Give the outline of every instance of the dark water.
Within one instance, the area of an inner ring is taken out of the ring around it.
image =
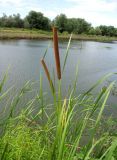
[[[77,92],[80,93],[87,90],[89,88],[99,79],[103,76],[109,73],[117,72],[117,42],[111,43],[105,43],[85,41],[72,41],[67,63],[63,77],[63,93],[66,94],[68,86],[72,83],[75,78],[75,74],[77,65],[78,65],[79,71],[77,88]],[[7,41],[0,41],[0,77],[7,69],[10,64],[9,79],[7,83],[7,87],[14,85],[19,88],[28,80],[33,80],[39,83],[39,76],[41,71],[43,75],[44,90],[48,92],[49,88],[48,83],[46,79],[41,66],[40,61],[49,43],[50,43],[50,47],[47,54],[46,58],[46,62],[48,66],[50,71],[53,72],[53,68],[55,68],[55,64],[53,54],[52,41],[46,40],[48,41],[30,40],[19,40],[11,41],[13,40]],[[107,109],[107,114],[113,113],[116,114],[117,112],[117,96],[111,95],[109,99],[108,103],[111,107]],[[67,43],[68,42],[62,41],[59,43],[61,60],[61,65],[63,65],[63,60],[64,60]],[[112,76],[110,80],[116,80],[117,76]]]

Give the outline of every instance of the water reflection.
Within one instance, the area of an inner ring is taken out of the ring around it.
[[[73,83],[73,81],[75,78],[76,67],[79,63],[79,71],[77,93],[80,93],[87,90],[93,84],[100,78],[108,73],[113,72],[117,72],[117,47],[116,42],[112,43],[107,43],[84,41],[72,41],[69,52],[69,54],[66,66],[64,75],[63,76],[63,94],[65,95],[67,91],[68,86]],[[52,41],[50,40],[45,41],[39,40],[8,40],[10,41],[3,40],[5,41],[0,41],[0,75],[2,75],[6,70],[9,64],[11,67],[9,74],[9,80],[7,84],[7,87],[12,85],[15,84],[19,89],[27,80],[31,80],[39,82],[39,78],[40,72],[44,73],[40,64],[40,61],[49,43],[51,44],[46,57],[46,62],[48,66],[50,71],[53,71],[53,68],[55,68],[55,65],[53,53],[53,48]],[[60,41],[59,43],[60,51],[61,65],[63,65],[64,58],[66,53],[67,41]],[[44,74],[43,73],[43,78],[44,90],[48,92],[49,90],[49,86]],[[115,106],[117,105],[117,99],[113,94],[109,100],[109,104],[113,104]],[[116,107],[114,107],[108,112],[117,113]],[[111,80],[116,80],[117,77],[115,75],[111,77]]]

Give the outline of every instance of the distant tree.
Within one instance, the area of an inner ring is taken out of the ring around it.
[[[102,35],[101,29],[98,27],[96,27],[95,30],[95,35]]]
[[[71,33],[69,32],[73,32],[79,34],[84,33],[88,33],[89,29],[90,31],[91,25],[91,24],[87,22],[83,19],[79,18],[69,18],[67,21],[67,27],[66,27],[68,32]]]
[[[77,24],[76,33],[81,34],[82,33],[86,33],[90,30],[91,26],[91,24],[90,24],[83,19],[78,18],[77,20]]]
[[[30,25],[27,18],[24,18],[24,28],[29,29],[30,27]]]
[[[117,28],[115,28],[115,36],[117,36]]]
[[[93,28],[95,27],[91,27],[88,33],[88,34],[93,35],[102,35],[102,33],[99,27],[97,27]]]
[[[20,14],[14,14],[13,17],[13,27],[19,28],[23,28],[24,26],[24,21],[21,19]]]
[[[85,20],[86,19],[78,18],[66,18],[68,17],[64,14],[61,14],[55,17],[56,18],[52,21],[48,18],[43,15],[43,13],[34,11],[30,11],[27,16],[23,19],[20,16],[20,14],[16,14],[10,15],[8,16],[4,13],[2,17],[0,17],[0,27],[7,27],[12,28],[10,27],[19,28],[38,29],[50,31],[52,26],[54,25],[58,27],[59,32],[63,33],[64,31],[64,34],[70,33],[81,34],[83,33],[93,35],[111,36],[117,36],[117,28],[116,28],[113,26],[99,25],[101,26],[95,27],[95,28],[91,26],[92,25]]]
[[[51,30],[51,21],[48,19],[50,18],[44,17],[43,18],[42,24],[43,28],[41,29],[47,30]]]
[[[35,28],[38,29],[49,30],[50,28],[50,21],[46,16],[45,18],[41,12],[32,11],[31,10],[27,16],[26,15],[25,21],[28,25],[29,23],[29,28],[31,29]]]
[[[113,27],[115,26],[108,26],[103,25],[99,26],[99,27],[101,31],[103,36],[115,36],[116,34],[116,28]]]
[[[99,27],[102,33],[102,37],[103,36],[107,35],[108,31],[108,27],[104,25],[100,25]]]
[[[59,15],[54,19],[53,24],[57,26],[59,31],[62,33],[62,32],[67,31],[66,27],[67,23],[67,18],[65,14],[61,14]]]
[[[7,16],[4,12],[3,15],[0,19],[0,25],[1,27],[5,27],[5,26],[7,22]]]
[[[107,35],[110,36],[115,36],[116,32],[116,29],[112,26],[108,26],[107,32],[108,30]]]
[[[13,27],[13,17],[11,16],[7,17],[6,15],[3,15],[2,20],[2,26],[5,27]]]
[[[75,19],[73,18],[69,19],[67,21],[66,31],[67,29],[68,33],[74,32],[74,31],[76,27],[75,28],[76,24]]]
[[[27,14],[26,18],[29,24],[29,26],[31,29],[36,28],[42,29],[42,24],[43,14],[40,12],[37,13],[36,11],[30,11],[28,15]]]
[[[9,27],[22,28],[24,27],[24,21],[21,19],[20,14],[16,14],[15,16],[15,13],[12,17],[12,15],[8,16],[6,14],[2,14],[4,15],[0,18],[0,26],[3,27]]]
[[[95,29],[96,28],[91,27],[89,30],[88,34],[91,35],[95,35],[96,34]]]

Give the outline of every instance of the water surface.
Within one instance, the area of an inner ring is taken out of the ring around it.
[[[72,41],[67,62],[67,63],[63,77],[63,94],[65,95],[67,91],[68,86],[72,83],[75,78],[75,74],[77,65],[78,65],[79,71],[77,87],[77,94],[85,91],[89,88],[99,79],[103,76],[109,73],[117,72],[117,42],[111,43],[106,43],[86,41]],[[40,61],[49,43],[50,43],[50,47],[47,54],[46,58],[46,62],[52,74],[55,67],[53,52],[52,41],[48,40],[47,41],[37,40],[5,40],[0,42],[0,75],[2,75],[7,69],[10,64],[9,79],[7,83],[7,88],[14,84],[19,89],[26,81],[30,80],[34,81],[39,82],[39,76],[41,71],[43,75],[43,82],[45,91],[49,92],[49,87],[41,66]],[[108,104],[112,106],[107,108],[106,114],[117,114],[117,97],[112,95],[111,95],[109,99]],[[61,67],[63,64],[63,60],[64,60],[67,43],[66,41],[59,42],[61,62]],[[116,76],[112,76],[110,80],[116,80],[117,78]]]

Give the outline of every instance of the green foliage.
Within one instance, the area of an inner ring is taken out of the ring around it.
[[[71,31],[77,34],[87,33],[89,30],[91,26],[91,24],[90,24],[83,19],[79,18],[75,19],[75,18],[67,20],[70,21],[72,21],[73,24],[72,27],[73,30]],[[68,22],[68,23],[69,23],[70,22]]]
[[[106,36],[115,36],[116,30],[113,26],[106,26],[103,25],[99,26],[99,27],[101,31],[103,36],[105,35]]]
[[[67,31],[67,19],[66,15],[62,14],[59,15],[54,19],[53,24],[58,27],[58,29],[61,33],[65,31]]]
[[[95,30],[95,35],[102,35],[102,32],[100,28],[98,27],[96,27]]]
[[[116,28],[113,26],[99,25],[101,26],[96,27],[92,27],[92,25],[84,19],[80,18],[66,18],[68,17],[64,14],[57,15],[52,21],[48,18],[43,15],[43,13],[34,11],[30,11],[27,16],[22,19],[20,16],[20,14],[15,14],[8,16],[5,14],[4,13],[2,17],[0,17],[0,26],[1,28],[5,27],[10,28],[16,28],[31,29],[37,29],[41,30],[50,31],[52,26],[54,25],[58,27],[58,31],[61,33],[67,33],[84,34],[93,35],[100,36],[98,35],[104,36],[108,36],[110,37],[117,36],[117,28]],[[65,34],[63,35],[68,35],[66,34]]]
[[[95,30],[92,26],[92,29],[91,27],[88,33],[90,35],[95,35],[96,33],[95,34]]]
[[[91,27],[88,33],[90,35],[102,35],[102,32],[100,28],[98,27],[95,28]]]
[[[21,19],[20,14],[15,14],[17,15],[13,14],[13,16],[7,16],[6,14],[2,14],[4,15],[0,18],[0,27],[9,27],[22,28],[24,27],[24,21]]]
[[[26,15],[25,22],[25,26],[26,24],[30,26],[27,26],[31,29],[36,28],[37,29],[50,30],[50,21],[46,16],[45,18],[41,12],[32,11],[31,10],[27,16]]]
[[[54,20],[54,23],[58,28],[61,33],[65,31],[68,31],[69,33],[73,33],[72,32],[77,34],[86,33],[87,33],[91,25],[83,19],[79,18],[67,18],[66,15],[62,14],[58,15]]]
[[[117,141],[116,126],[114,130],[110,130],[111,125],[116,125],[113,119],[103,119],[103,112],[106,106],[107,100],[115,82],[110,83],[105,89],[101,89],[96,97],[92,94],[94,89],[103,83],[105,79],[109,78],[113,74],[108,74],[97,82],[87,91],[83,94],[75,95],[75,93],[77,78],[75,80],[71,88],[67,94],[66,98],[62,99],[61,94],[62,96],[61,82],[59,81],[56,89],[57,93],[52,94],[53,98],[53,103],[49,105],[47,101],[46,96],[43,91],[42,76],[40,76],[40,80],[39,93],[36,93],[35,96],[24,104],[22,109],[17,113],[18,107],[17,107],[20,102],[26,95],[28,93],[32,91],[33,83],[27,82],[21,90],[19,91],[8,105],[8,108],[10,108],[10,113],[2,112],[2,116],[0,120],[0,129],[1,133],[0,140],[0,159],[5,160],[37,160],[35,159],[43,160],[47,159],[48,160],[107,160],[114,159],[116,160],[117,156],[116,152],[117,148]],[[0,97],[0,103],[7,94],[9,90],[4,92],[3,87],[5,83],[7,73],[4,77],[0,84],[2,87]],[[70,44],[71,38],[70,38],[67,49],[63,66],[66,64],[66,60],[68,56],[68,52]],[[82,143],[85,138],[86,142]]]
[[[62,98],[62,89],[61,80],[58,81],[58,85],[54,86],[56,92],[52,93],[53,100],[52,104],[48,104],[46,97],[43,91],[43,83],[42,76],[40,76],[40,80],[39,93],[36,92],[33,98],[29,100],[25,103],[23,103],[23,109],[18,110],[18,106],[20,102],[25,96],[28,93],[32,91],[33,83],[27,82],[21,90],[13,97],[11,101],[8,105],[8,110],[10,107],[10,112],[7,110],[1,113],[0,126],[0,159],[3,160],[117,160],[117,139],[116,128],[110,132],[110,126],[103,127],[104,122],[103,114],[107,101],[115,82],[110,83],[107,87],[100,89],[98,95],[93,95],[94,89],[103,83],[105,79],[109,78],[113,74],[108,74],[102,78],[83,94],[75,94],[77,79],[77,75],[74,82],[68,90],[65,98]],[[0,84],[0,104],[10,90],[4,91],[4,87],[7,75],[6,73]],[[68,56],[71,39],[70,37],[67,48],[64,60],[63,67],[63,72],[65,67],[67,58]],[[117,124],[109,119],[107,125],[113,124]],[[46,49],[44,56],[46,56],[47,51]],[[82,143],[85,138],[86,142]],[[107,122],[107,118],[105,121]]]
[[[107,36],[114,37],[112,36],[117,36],[117,29],[112,26],[99,25],[101,26],[94,28],[93,27],[89,30],[89,34],[92,35],[98,35]]]
[[[61,84],[59,84],[59,93],[54,95],[54,100],[53,104],[46,106],[46,99],[42,87],[42,78],[40,78],[40,91],[38,95],[35,95],[35,97],[26,103],[25,109],[22,109],[19,114],[6,117],[4,122],[0,126],[0,130],[4,130],[0,137],[0,158],[3,160],[37,160],[35,159],[44,160],[46,159],[49,160],[105,160],[116,159],[117,155],[116,156],[117,144],[117,139],[116,135],[111,133],[106,129],[102,132],[103,128],[101,128],[103,123],[102,119],[103,117],[102,115],[109,95],[114,82],[109,85],[104,92],[100,91],[99,95],[101,95],[100,100],[97,96],[98,101],[96,101],[94,96],[90,92],[96,88],[93,87],[86,92],[86,94],[82,95],[74,96],[74,88],[65,99],[61,99]],[[30,85],[29,81],[19,92],[15,98],[12,103],[14,105],[13,110],[17,110],[16,105],[17,107],[16,99],[22,99],[27,92],[31,91]],[[33,113],[35,107],[34,102],[38,102],[38,109]],[[82,143],[82,141],[86,136],[88,137],[85,143]],[[93,86],[97,87],[97,83]],[[100,79],[99,83],[103,82]],[[48,108],[49,110],[50,113],[48,113]]]

